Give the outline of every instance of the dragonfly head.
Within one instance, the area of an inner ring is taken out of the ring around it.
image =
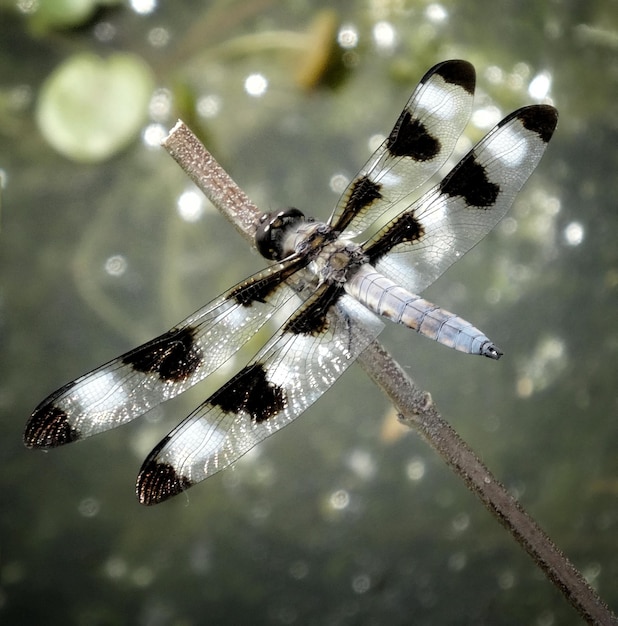
[[[293,227],[306,220],[304,214],[296,208],[291,207],[283,210],[263,214],[260,219],[257,228],[255,238],[257,249],[262,256],[270,260],[281,260],[289,255],[290,251],[283,249],[283,243],[289,228]]]

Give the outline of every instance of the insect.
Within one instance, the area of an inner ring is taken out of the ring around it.
[[[258,443],[295,419],[322,395],[383,329],[383,318],[399,323],[456,350],[498,359],[502,352],[479,330],[461,318],[421,298],[419,294],[490,231],[505,214],[544,153],[557,124],[558,112],[548,104],[523,107],[504,118],[434,187],[411,204],[408,194],[435,174],[449,157],[471,114],[476,73],[469,62],[454,60],[437,64],[425,74],[389,134],[345,190],[327,223],[315,221],[294,208],[261,215],[256,234],[256,248],[274,264],[235,286],[167,332],[60,388],[36,407],[25,428],[25,445],[32,448],[53,448],[124,424],[198,383],[229,360],[271,318],[284,312],[288,319],[249,363],[200,405],[154,448],[142,465],[137,481],[137,497],[142,504],[155,504],[181,492],[231,464]],[[386,225],[360,243],[354,241],[391,210],[393,215]]]

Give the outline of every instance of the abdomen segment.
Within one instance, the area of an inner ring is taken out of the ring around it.
[[[433,340],[462,352],[483,355],[496,360],[503,354],[485,334],[460,317],[408,291],[381,274],[370,265],[365,263],[344,285],[347,292],[372,311],[394,322],[402,324]]]

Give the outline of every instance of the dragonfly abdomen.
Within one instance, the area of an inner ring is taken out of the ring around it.
[[[394,322],[404,325],[433,340],[459,351],[471,354],[480,354],[497,360],[502,354],[486,335],[464,319],[406,290],[376,270],[370,264],[364,264],[345,284],[345,290],[372,311]]]

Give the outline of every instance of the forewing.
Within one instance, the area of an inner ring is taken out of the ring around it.
[[[342,293],[341,287],[323,285],[256,356],[253,361],[191,414],[156,447],[143,464],[137,483],[138,499],[144,504],[154,504],[173,496],[228,466],[258,443],[295,419],[330,387],[384,326],[380,320],[352,298]]]
[[[284,283],[307,262],[302,259],[295,258],[264,271],[239,284],[195,313],[173,329],[62,387],[37,406],[27,424],[24,439],[27,447],[48,448],[72,442],[121,425],[141,415],[160,403],[173,398],[206,377],[223,364],[245,344],[276,312],[287,304],[302,301],[295,297],[296,291]]]
[[[475,72],[473,66],[466,61],[454,60],[437,64],[425,75],[410,98],[387,139],[380,146],[350,184],[340,199],[329,221],[335,230],[354,236],[364,231],[389,208],[430,178],[448,159],[470,116],[475,85]]]
[[[516,111],[505,118],[467,154],[445,178],[410,207],[387,225],[363,246],[375,268],[413,293],[420,293],[435,280],[453,263],[485,236],[506,213],[520,190],[539,162],[556,127],[558,115],[553,107],[546,105],[533,105]]]

